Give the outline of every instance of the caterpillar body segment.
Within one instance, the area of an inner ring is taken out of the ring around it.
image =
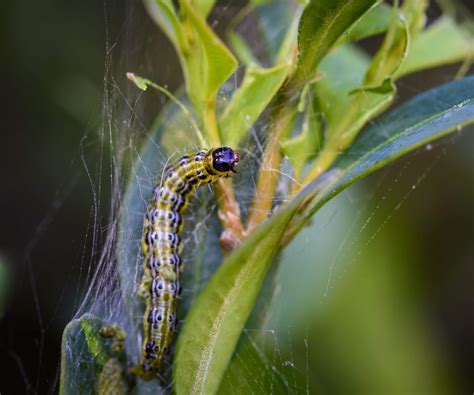
[[[180,279],[182,268],[181,252],[183,247],[180,236],[183,226],[182,215],[188,205],[190,198],[197,188],[205,184],[215,183],[218,179],[229,176],[240,160],[237,152],[227,147],[220,147],[184,156],[165,170],[163,179],[155,189],[145,216],[141,245],[144,258],[144,271],[138,294],[147,302],[143,319],[143,339],[140,363],[131,369],[132,373],[146,380],[155,378],[162,367],[171,345],[176,329],[176,315],[177,299],[181,290]]]

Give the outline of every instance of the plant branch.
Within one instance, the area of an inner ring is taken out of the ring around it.
[[[288,97],[289,89],[283,89],[276,100],[276,107],[270,125],[270,131],[268,141],[265,149],[257,183],[256,190],[246,229],[249,233],[266,220],[270,212],[278,181],[281,161],[280,142],[282,138],[292,126],[296,116],[296,110],[295,103],[291,103]]]

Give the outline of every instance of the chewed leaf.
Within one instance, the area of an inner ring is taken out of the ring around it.
[[[103,337],[99,334],[101,327],[105,324],[99,318],[90,314],[86,314],[81,317],[70,322],[66,327],[63,333],[62,343],[61,358],[60,394],[83,393],[92,393],[94,388],[98,390],[101,385],[106,381],[119,391],[116,393],[126,393],[125,383],[121,374],[122,368],[119,363],[111,363],[110,360],[116,360],[112,355],[112,357]],[[106,377],[107,372],[113,374]],[[110,368],[115,367],[113,371]]]

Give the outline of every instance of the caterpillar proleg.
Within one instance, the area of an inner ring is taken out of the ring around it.
[[[164,171],[164,176],[161,182],[155,189],[144,218],[143,237],[141,242],[144,259],[144,270],[139,292],[146,302],[146,307],[143,319],[143,339],[140,363],[131,369],[131,372],[147,380],[154,378],[162,367],[164,359],[169,351],[176,329],[176,314],[177,298],[181,290],[180,279],[182,268],[181,254],[182,246],[180,235],[183,225],[182,215],[188,204],[190,197],[196,189],[202,185],[216,182],[219,178],[228,177],[240,160],[237,152],[227,147],[220,147],[204,151],[200,151],[192,155],[185,155]]]

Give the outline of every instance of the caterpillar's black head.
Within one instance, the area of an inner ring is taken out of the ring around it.
[[[219,173],[223,173],[236,172],[235,168],[239,161],[240,160],[238,152],[233,150],[228,147],[220,147],[212,150],[212,167],[215,172]]]

